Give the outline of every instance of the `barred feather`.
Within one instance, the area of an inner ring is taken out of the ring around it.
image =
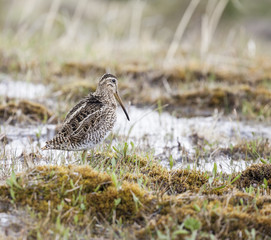
[[[46,145],[41,149],[44,150],[52,149],[65,150],[70,150],[74,151],[81,150],[86,150],[94,146],[104,140],[111,131],[116,121],[116,113],[117,103],[114,96],[117,92],[118,94],[116,77],[110,74],[105,74],[100,81],[96,91],[92,94],[90,94],[75,105],[68,113],[60,130],[52,140],[46,142]]]

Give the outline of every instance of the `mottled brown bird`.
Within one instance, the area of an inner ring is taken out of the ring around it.
[[[68,113],[60,130],[54,137],[52,140],[46,142],[46,144],[41,150],[55,149],[60,150],[76,151],[83,150],[82,159],[85,161],[87,150],[102,142],[110,133],[116,121],[117,100],[119,102],[128,120],[130,120],[127,112],[118,93],[118,82],[116,77],[111,74],[104,74],[99,81],[98,86],[95,92],[91,93],[74,106]]]

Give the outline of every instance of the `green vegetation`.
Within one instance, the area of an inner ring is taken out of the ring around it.
[[[186,170],[168,171],[152,160],[138,156],[133,153],[127,154],[123,153],[104,153],[98,154],[88,163],[91,165],[47,166],[38,166],[16,176],[12,173],[6,184],[0,187],[1,206],[4,203],[9,204],[9,209],[28,209],[28,214],[35,219],[36,224],[32,226],[24,226],[27,230],[26,235],[30,238],[37,238],[42,236],[53,240],[57,235],[62,238],[66,236],[97,237],[129,238],[134,239],[139,238],[147,239],[151,238],[184,239],[189,236],[204,239],[213,237],[220,238],[225,238],[229,236],[236,239],[242,231],[242,238],[246,239],[250,233],[248,230],[254,229],[255,236],[263,238],[270,235],[271,223],[269,216],[270,212],[271,164],[260,164],[251,166],[233,180],[233,176],[221,176],[214,170],[212,175],[193,170]]]
[[[269,141],[263,138],[251,140],[241,139],[235,144],[229,140],[228,147],[221,147],[217,142],[210,142],[197,132],[192,132],[189,136],[195,151],[191,156],[178,141],[181,160],[174,159],[170,153],[168,160],[170,169],[161,166],[159,157],[155,157],[145,149],[152,146],[136,146],[127,140],[128,136],[111,135],[121,143],[117,146],[108,145],[92,151],[87,157],[87,165],[81,165],[79,157],[58,155],[48,158],[40,152],[40,140],[45,138],[40,128],[44,123],[55,124],[61,122],[74,103],[95,89],[99,77],[106,72],[114,73],[119,79],[119,87],[123,100],[139,107],[148,106],[156,107],[160,117],[164,110],[177,117],[211,116],[215,114],[238,121],[271,122],[271,87],[270,46],[263,39],[269,40],[270,23],[270,3],[266,0],[261,3],[254,1],[158,1],[154,4],[149,1],[41,1],[0,1],[0,72],[20,81],[43,84],[49,89],[46,98],[28,100],[0,95],[0,137],[0,210],[1,218],[10,217],[8,230],[0,224],[0,239],[14,238],[33,239],[190,239],[271,239],[271,147]],[[29,142],[38,141],[37,146],[31,145],[31,153],[23,152],[19,157],[9,153],[6,147],[12,141],[3,130],[5,125],[24,127],[38,125],[37,130],[32,136],[25,136]],[[228,157],[238,164],[245,159],[246,167],[242,172],[223,173],[218,171],[218,163],[214,162],[212,171],[204,172],[192,167],[175,169],[176,161],[188,162],[195,167],[200,159],[206,161],[215,155]],[[269,23],[264,31],[257,26],[258,22]],[[251,24],[251,29],[244,27]],[[191,15],[190,19],[183,17]]]

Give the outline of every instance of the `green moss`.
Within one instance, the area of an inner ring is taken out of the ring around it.
[[[188,236],[192,233],[190,227],[183,227],[189,217],[199,225],[198,233],[211,232],[216,234],[220,233],[221,238],[230,236],[234,238],[238,237],[241,231],[246,237],[246,230],[253,228],[259,233],[266,235],[270,234],[271,222],[269,218],[271,203],[271,197],[259,192],[257,196],[253,193],[246,193],[242,191],[241,182],[247,177],[256,180],[260,183],[263,178],[270,179],[270,165],[255,165],[242,172],[240,179],[235,182],[233,186],[227,186],[216,192],[208,183],[208,175],[200,172],[190,170],[180,170],[172,172],[166,170],[154,162],[147,161],[145,158],[115,155],[119,168],[114,169],[117,180],[112,178],[113,171],[109,169],[109,158],[99,164],[106,166],[108,172],[96,171],[91,166],[78,166],[70,165],[66,167],[52,166],[40,166],[16,176],[16,183],[0,187],[0,198],[4,201],[9,200],[18,207],[23,207],[27,205],[42,218],[48,221],[30,234],[37,236],[37,231],[43,231],[43,236],[47,236],[48,227],[55,232],[64,232],[67,226],[73,226],[76,217],[76,232],[87,226],[95,236],[108,236],[102,231],[97,230],[96,225],[101,226],[114,224],[114,231],[117,235],[126,233],[137,238],[143,238],[157,237],[158,230],[162,234],[170,234],[171,238]],[[174,235],[181,225],[187,234]],[[143,176],[147,184],[143,186],[136,182]],[[121,173],[127,167],[130,173]],[[219,186],[218,180],[213,182],[214,186]],[[239,190],[233,187],[238,186]]]
[[[59,213],[52,210],[61,206],[62,211],[67,211],[72,208],[79,213],[90,211],[93,216],[102,217],[110,220],[113,210],[116,210],[117,216],[123,218],[133,218],[137,213],[138,209],[149,201],[148,194],[137,185],[127,182],[123,182],[120,189],[113,185],[111,177],[106,173],[100,173],[87,166],[73,166],[71,165],[67,167],[47,166],[41,166],[37,167],[31,171],[18,176],[17,181],[20,187],[13,186],[14,196],[14,201],[22,205],[27,205],[39,212],[46,214],[50,208],[52,212],[52,217],[56,217]],[[0,194],[12,198],[6,186],[1,188]],[[115,206],[115,200],[120,199],[120,203]],[[65,218],[69,218],[72,211]]]
[[[149,187],[154,190],[158,190],[165,193],[172,195],[182,193],[191,190],[194,192],[198,192],[208,181],[209,176],[199,171],[182,169],[175,171],[169,171],[156,161],[143,157],[136,155],[128,155],[124,156],[116,154],[102,153],[96,153],[94,159],[89,159],[91,163],[94,167],[97,167],[96,162],[101,166],[101,160],[103,168],[110,167],[112,158],[116,159],[118,168],[120,169],[116,169],[119,175],[123,171],[124,175],[119,177],[130,182],[135,182],[139,179],[146,183],[147,187]]]
[[[257,237],[260,232],[264,236],[269,234],[271,223],[269,219],[271,204],[271,196],[266,194],[270,192],[270,164],[264,164],[253,165],[241,173],[240,178],[232,184],[225,182],[219,177],[213,179],[210,185],[209,180],[210,175],[194,170],[180,169],[176,171],[169,171],[151,158],[137,155],[128,149],[125,153],[120,149],[115,152],[101,152],[88,159],[92,166],[78,166],[70,165],[66,167],[54,166],[40,166],[19,175],[13,179],[13,184],[0,187],[0,198],[4,201],[13,203],[18,208],[28,206],[38,217],[38,222],[46,219],[47,223],[40,226],[32,231],[32,236],[37,236],[37,231],[42,231],[42,236],[50,235],[48,229],[56,233],[64,234],[68,226],[73,228],[74,232],[79,232],[87,226],[92,236],[109,237],[105,231],[98,228],[103,227],[107,229],[111,226],[115,236],[131,236],[142,239],[155,238],[164,234],[169,234],[172,239],[181,238],[192,235],[191,226],[184,227],[185,222],[194,222],[200,227],[197,231],[197,238],[204,239],[201,234],[208,233],[220,234],[221,239],[227,237],[237,238],[241,232],[246,237],[247,229],[255,229]],[[247,187],[256,183],[260,191],[247,191]],[[267,188],[263,186],[264,178],[268,182]],[[180,228],[184,230],[185,234],[178,234]],[[85,229],[82,234],[88,234]],[[225,180],[230,176],[224,176]]]
[[[233,184],[235,185],[239,188],[243,188],[252,186],[256,188],[257,187],[263,184],[264,184],[264,179],[266,179],[268,184],[267,184],[270,190],[271,186],[271,181],[270,183],[271,175],[271,164],[254,164],[242,172],[241,177]]]

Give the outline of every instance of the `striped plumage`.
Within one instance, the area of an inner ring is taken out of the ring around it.
[[[41,148],[44,150],[48,149],[69,150],[73,151],[84,150],[84,151],[103,141],[111,131],[116,121],[117,100],[119,102],[129,121],[129,117],[123,105],[118,93],[118,86],[116,77],[111,74],[104,74],[100,80],[97,88],[95,92],[91,93],[72,108],[67,115],[61,128],[54,138],[46,143],[45,147]]]

